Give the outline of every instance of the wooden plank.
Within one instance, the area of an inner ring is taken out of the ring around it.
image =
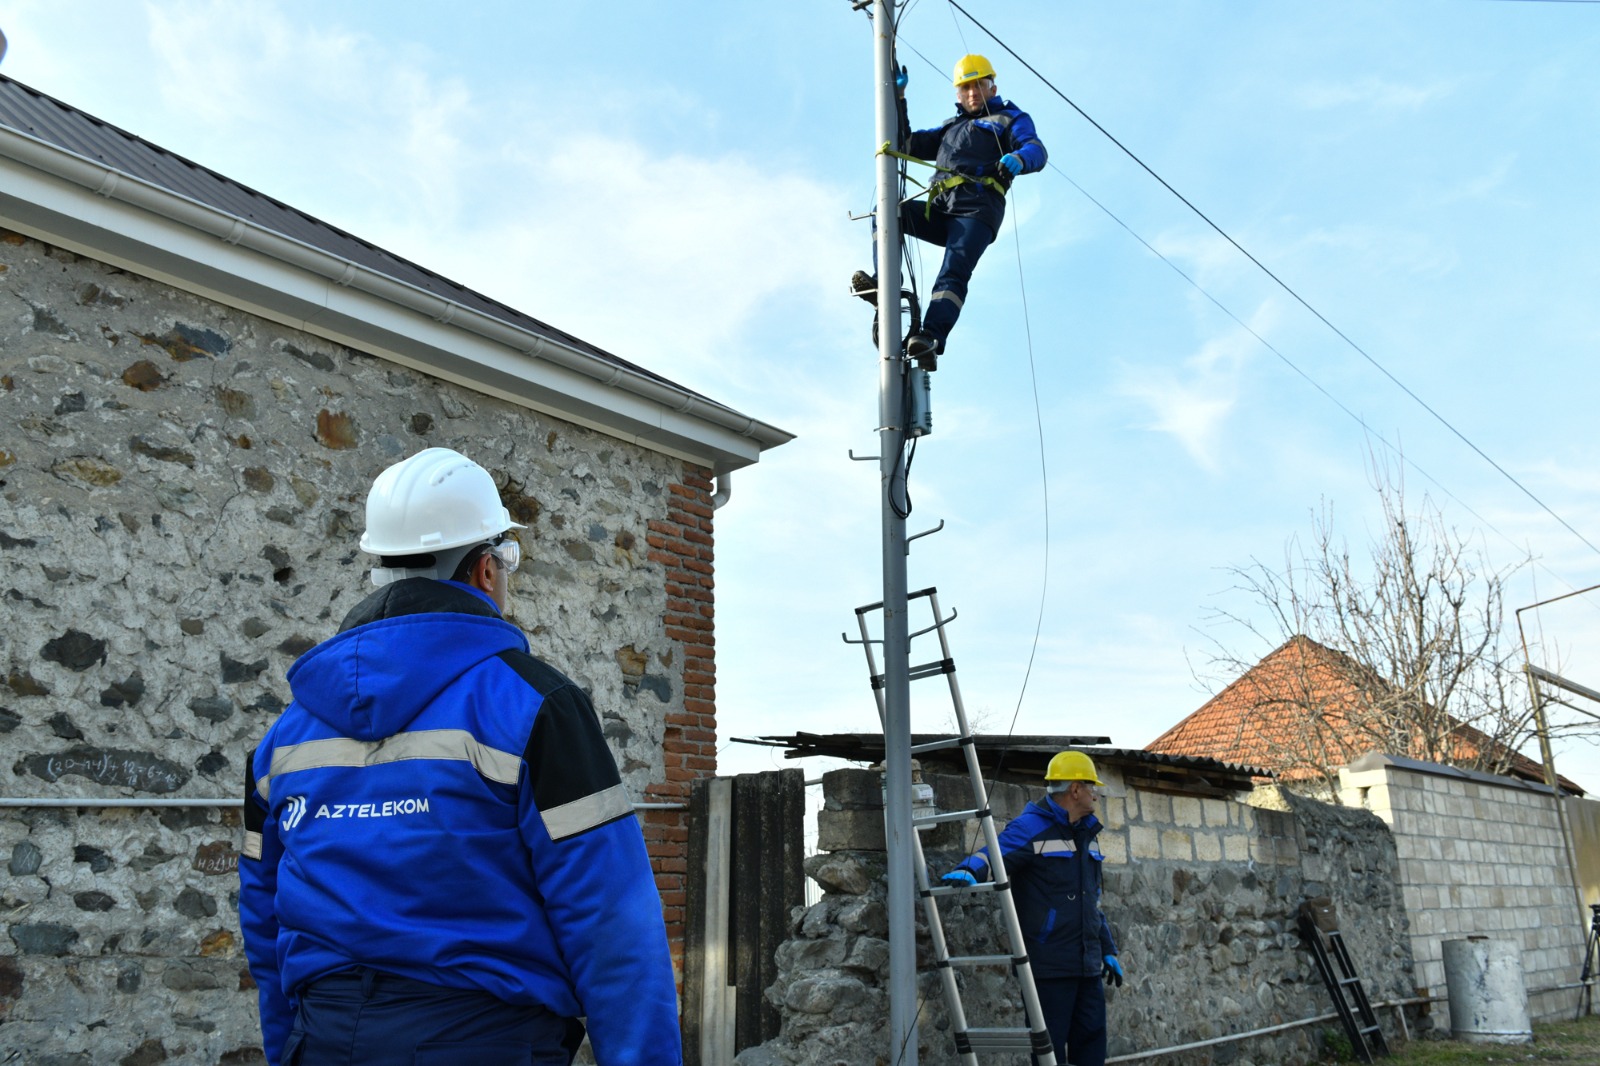
[[[701,874],[708,861],[707,847],[709,779],[692,781],[687,816],[688,833],[687,876],[685,880],[685,924],[682,979],[683,1001],[680,1007],[682,1046],[687,1049],[700,1048],[705,991],[706,879]]]
[[[760,976],[762,898],[770,888],[764,877],[767,859],[763,804],[763,774],[742,774],[733,779],[732,871],[730,921],[734,967],[729,981],[738,987],[736,1018],[735,1052],[760,1043],[762,1005],[766,1002]]]
[[[729,899],[731,864],[732,780],[718,777],[708,783],[705,880],[703,975],[705,983],[701,1013],[700,1066],[732,1066],[735,1050],[733,1045],[734,1029],[733,993],[728,978],[731,956],[729,938]]]
[[[771,838],[777,845],[770,849],[775,860],[764,902],[761,937],[763,946],[761,956],[760,986],[764,991],[777,980],[776,949],[789,936],[790,910],[805,902],[805,879],[803,866],[805,850],[804,827],[805,801],[804,771],[787,768],[767,775],[774,780],[770,789]],[[779,1035],[782,1013],[762,996],[760,1040],[764,1042]]]

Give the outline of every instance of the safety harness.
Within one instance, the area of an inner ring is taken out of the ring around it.
[[[944,192],[964,184],[971,183],[987,185],[1004,197],[1008,188],[993,176],[975,177],[953,172],[929,186],[922,186],[926,191],[925,217],[931,217],[931,207],[933,199]],[[876,153],[938,169],[937,164],[911,155],[894,150],[890,146],[890,142],[884,142]],[[923,184],[908,176],[908,179],[920,186]],[[916,197],[909,197],[904,202],[908,202]]]

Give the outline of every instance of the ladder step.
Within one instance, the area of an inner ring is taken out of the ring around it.
[[[927,826],[970,819],[978,816],[982,812],[974,811],[965,811],[961,812],[947,812],[934,815],[917,816],[912,818],[913,827]]]
[[[1015,1051],[1028,1052],[1032,1050],[1033,1042],[1031,1031],[1026,1028],[976,1028],[968,1030],[966,1034],[970,1047],[975,1051]]]
[[[915,755],[927,752],[952,748],[959,746],[964,742],[964,738],[958,737],[950,737],[941,740],[912,745],[910,749],[911,754]]]
[[[909,680],[913,681],[931,677],[954,673],[955,667],[952,659],[944,659],[908,668]]]
[[[991,881],[970,885],[960,884],[946,885],[942,884],[928,888],[929,895],[936,896],[976,893],[988,891],[994,891],[999,887],[996,882]]]
[[[1338,983],[1342,986],[1359,985],[1360,981],[1359,977],[1351,977],[1342,979]]]
[[[1379,1026],[1372,1026],[1360,1029],[1359,1032],[1363,1035],[1382,1032]]]
[[[999,964],[1010,965],[1015,961],[1013,956],[1001,954],[993,955],[951,956],[947,961],[953,965],[990,965]]]

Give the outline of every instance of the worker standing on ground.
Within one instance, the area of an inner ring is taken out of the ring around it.
[[[1104,1066],[1107,1044],[1106,985],[1123,983],[1123,973],[1108,922],[1100,908],[1103,857],[1093,843],[1103,827],[1094,814],[1102,785],[1091,759],[1082,752],[1064,751],[1052,758],[1045,775],[1047,794],[1010,821],[997,839],[1011,884],[1045,1021],[1058,1062],[1078,1066]],[[991,876],[985,847],[943,877],[945,883],[974,884]]]
[[[491,474],[458,452],[432,447],[382,471],[368,494],[362,550],[379,557],[370,577],[379,588],[348,613],[338,634],[304,654],[287,673],[294,698],[248,760],[239,907],[247,957],[258,988],[264,1047],[270,1066],[349,1066],[421,1062],[462,1066],[570,1062],[587,1028],[599,1066],[682,1066],[675,988],[659,898],[640,829],[588,697],[572,681],[531,654],[525,634],[502,618],[521,551]]]
[[[907,338],[906,352],[926,370],[937,369],[937,358],[961,312],[972,274],[981,256],[997,234],[1005,213],[1005,195],[1016,175],[1043,170],[1048,156],[1029,115],[998,95],[993,66],[982,55],[962,56],[952,74],[957,97],[957,113],[938,127],[903,134],[907,155],[936,162],[937,172],[926,198],[902,203],[899,214],[902,233],[946,248],[942,264],[926,304],[921,331]],[[861,270],[852,277],[852,293],[875,303],[877,279]],[[896,82],[903,97],[905,78],[903,70]]]

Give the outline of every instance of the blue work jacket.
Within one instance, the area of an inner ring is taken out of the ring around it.
[[[1032,117],[998,95],[989,100],[982,111],[973,114],[957,106],[956,114],[938,127],[911,132],[907,140],[907,154],[936,162],[935,186],[956,174],[969,179],[993,178],[1008,189],[1013,176],[997,163],[1004,154],[1017,154],[1024,164],[1022,173],[1034,173],[1045,167],[1049,155],[1037,135]],[[933,208],[949,215],[977,217],[998,232],[1005,212],[1004,194],[981,181],[967,180],[934,195]]]
[[[1035,978],[1098,977],[1103,973],[1104,956],[1118,954],[1108,922],[1100,908],[1103,856],[1094,843],[1103,826],[1091,813],[1079,822],[1070,822],[1067,813],[1047,796],[1029,805],[999,834],[999,843]],[[986,846],[959,865],[982,881],[992,877]]]
[[[478,589],[416,577],[385,586],[354,608],[337,635],[301,656],[287,674],[295,699],[268,731],[249,761],[239,907],[249,967],[258,985],[264,1044],[269,1063],[277,1066],[292,1024],[298,991],[321,976],[361,966],[439,986],[480,990],[508,1003],[541,1006],[563,1017],[586,1016],[595,1057],[602,1066],[680,1066],[681,1056],[675,989],[660,900],[639,825],[588,697],[571,680],[530,654],[527,640]]]

